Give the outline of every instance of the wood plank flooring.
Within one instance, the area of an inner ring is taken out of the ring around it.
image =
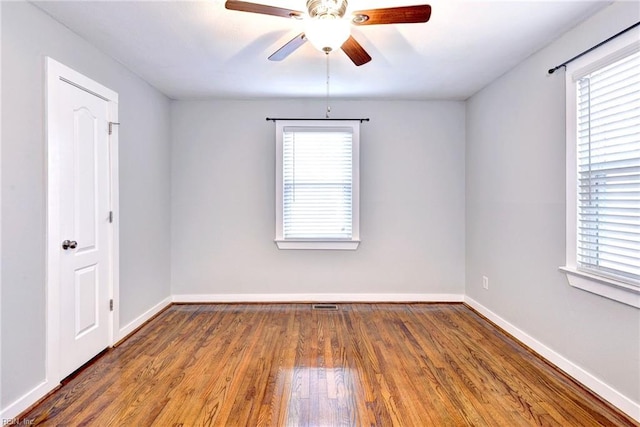
[[[339,304],[338,311],[314,311],[309,304],[218,304],[209,305],[173,305],[121,345],[109,351],[72,378],[22,418],[35,421],[34,425],[104,426],[517,426],[635,426],[639,425],[623,416],[565,377],[462,304]]]

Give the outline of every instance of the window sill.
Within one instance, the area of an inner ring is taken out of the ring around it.
[[[571,267],[565,266],[558,268],[566,274],[569,284],[574,287],[605,297],[640,309],[640,288],[618,281],[584,272]]]
[[[355,250],[359,247],[360,240],[275,240],[278,249],[285,250]]]

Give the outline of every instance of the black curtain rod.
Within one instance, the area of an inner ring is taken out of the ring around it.
[[[639,21],[625,29],[603,41],[592,47],[586,50],[572,58],[557,66],[548,70],[548,74],[553,74],[557,69],[564,67],[568,64],[590,52],[599,47],[605,44],[621,35],[640,25],[640,21]]]
[[[315,118],[317,119],[309,118],[273,118],[267,117],[266,120],[275,122],[280,120],[281,121],[285,120],[288,121],[345,121],[353,121],[368,122],[371,120],[368,118],[359,118],[355,119],[341,118],[336,119],[328,118]]]

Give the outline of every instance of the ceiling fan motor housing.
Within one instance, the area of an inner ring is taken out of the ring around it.
[[[341,18],[345,15],[348,4],[348,0],[307,0],[307,7],[309,15],[312,18],[327,16]]]

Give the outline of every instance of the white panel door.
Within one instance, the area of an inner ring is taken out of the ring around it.
[[[110,206],[109,179],[108,101],[59,79],[59,103],[56,115],[59,137],[60,192],[59,197],[60,223],[60,374],[64,378],[109,346],[110,334],[109,323],[109,282],[110,274],[109,221]]]

